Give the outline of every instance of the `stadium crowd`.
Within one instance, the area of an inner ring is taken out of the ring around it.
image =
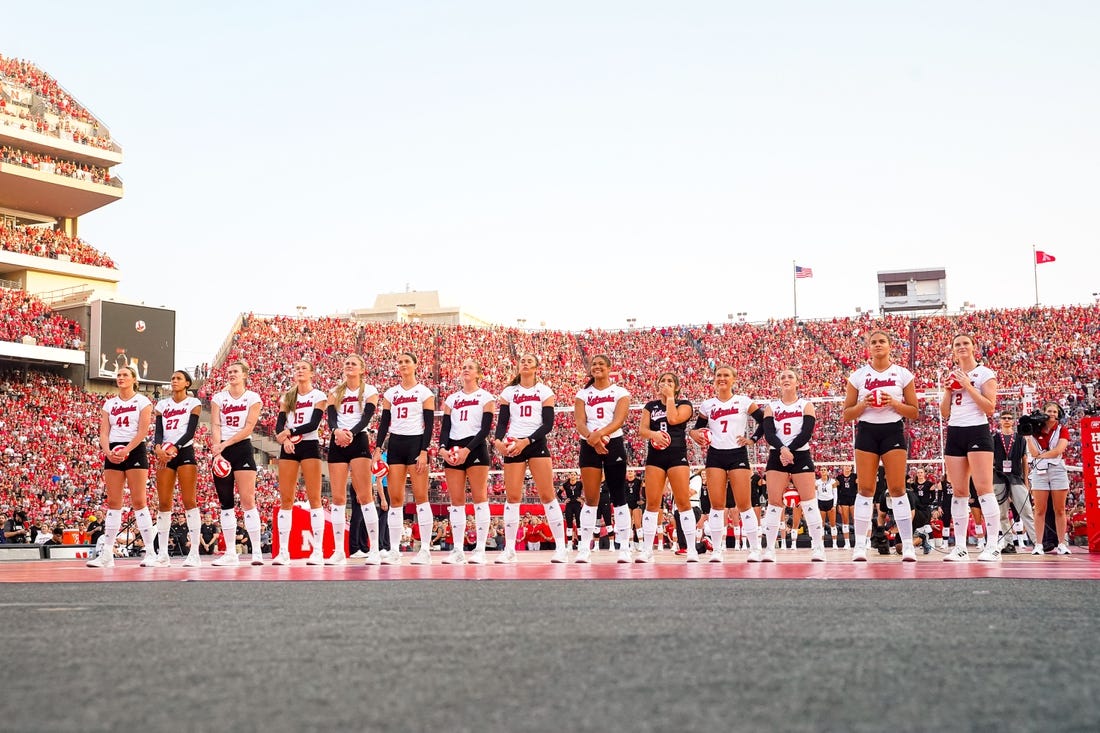
[[[16,165],[44,172],[99,184],[120,187],[121,183],[116,179],[112,177],[109,170],[85,163],[79,163],[56,158],[52,156],[7,146],[0,146],[0,162]]]
[[[37,131],[58,136],[69,134],[74,141],[106,149],[113,147],[104,127],[48,74],[29,61],[6,57],[0,54],[0,112],[16,116],[28,123],[33,122]]]
[[[117,269],[117,265],[109,256],[76,237],[72,237],[58,230],[41,227],[30,227],[16,228],[0,227],[0,250],[53,259],[67,258],[74,263]]]
[[[0,341],[17,342],[29,337],[36,340],[37,345],[65,348],[81,348],[81,330],[79,324],[64,317],[51,309],[39,299],[21,290],[0,288]]]

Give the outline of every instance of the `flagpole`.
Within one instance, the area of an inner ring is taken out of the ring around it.
[[[797,270],[796,261],[792,260],[792,282],[793,302],[794,320],[797,325]]]
[[[1035,304],[1037,308],[1039,305],[1039,300],[1037,280],[1037,253],[1035,245],[1033,245],[1033,255],[1032,259],[1033,263],[1034,287],[1035,297]]]

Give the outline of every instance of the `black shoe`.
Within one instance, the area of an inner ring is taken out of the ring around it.
[[[1001,550],[1002,554],[1017,554],[1017,550],[1014,544],[1008,544]]]

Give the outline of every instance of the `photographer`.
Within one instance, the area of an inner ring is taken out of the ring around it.
[[[1036,542],[1036,533],[1030,495],[1026,480],[1024,466],[1026,448],[1025,438],[1015,431],[1015,418],[1011,412],[1003,411],[999,417],[999,430],[993,432],[994,460],[994,491],[1000,507],[1000,523],[1003,543],[1002,552],[1016,552],[1010,539],[1012,535],[1012,522],[1009,510],[1009,502],[1013,505],[1032,543]]]
[[[1062,456],[1069,442],[1069,431],[1061,422],[1065,413],[1057,402],[1047,402],[1041,412],[1021,420],[1021,434],[1027,434],[1027,447],[1033,462],[1029,478],[1036,516],[1045,517],[1048,501],[1052,506],[1055,517],[1055,524],[1058,544],[1054,552],[1060,555],[1067,555],[1071,553],[1065,540],[1066,532],[1066,517],[1065,506],[1069,485],[1068,475]],[[1032,554],[1044,555],[1043,544],[1044,522],[1036,526],[1035,548]],[[1044,422],[1039,422],[1043,415],[1047,416]]]
[[[28,531],[26,528],[26,515],[24,511],[17,510],[12,513],[11,518],[4,522],[2,531],[5,543],[28,543]]]

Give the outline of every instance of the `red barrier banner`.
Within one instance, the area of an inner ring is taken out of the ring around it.
[[[1081,420],[1082,467],[1088,536],[1088,546],[1090,552],[1100,553],[1100,459],[1100,417],[1086,417]]]
[[[312,533],[310,511],[296,505],[292,511],[292,524],[288,542],[289,546],[289,555],[291,559],[301,559],[308,558],[312,552]],[[326,558],[332,555],[335,546],[332,522],[327,517],[327,510],[323,541],[323,553]],[[272,523],[272,557],[279,553],[278,508],[273,512]],[[345,553],[347,553],[349,536],[345,533],[344,539]]]

